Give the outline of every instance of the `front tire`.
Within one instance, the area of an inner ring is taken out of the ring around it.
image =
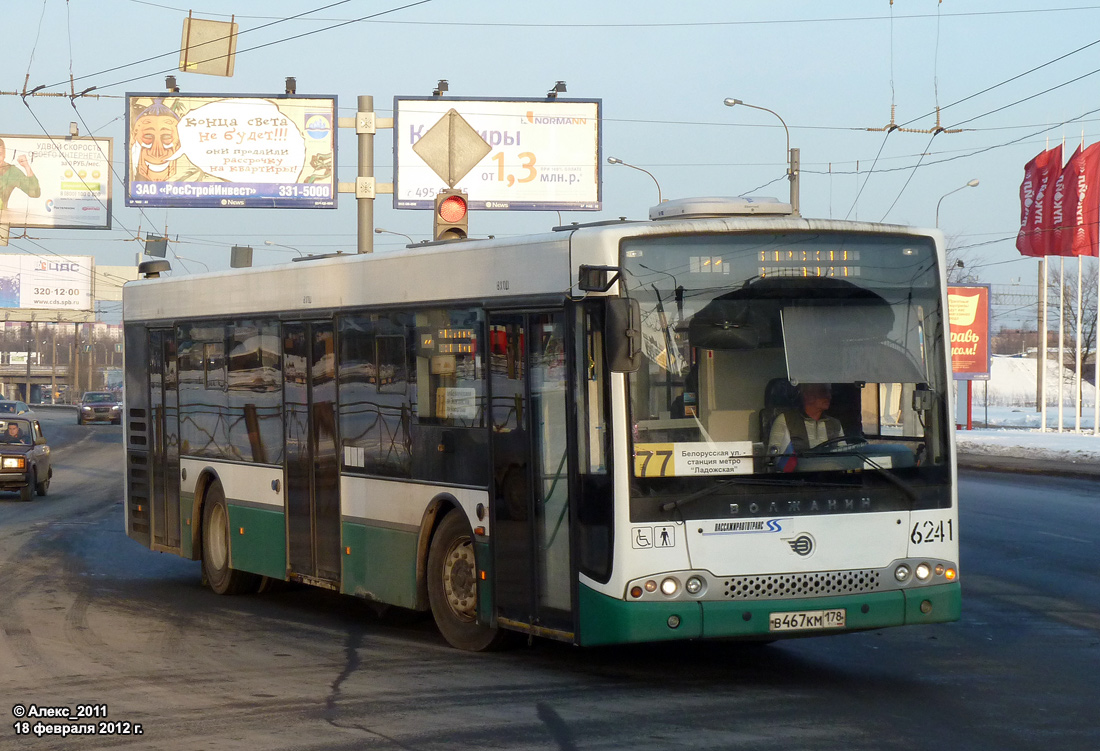
[[[437,627],[448,643],[459,649],[470,651],[484,651],[499,645],[503,635],[500,631],[477,622],[477,569],[475,561],[472,535],[464,515],[459,510],[452,510],[444,517],[431,542],[427,568],[427,586],[430,607]]]
[[[51,479],[52,479],[52,469],[47,471],[47,475],[45,479],[34,486],[38,496],[44,497],[47,495]]]
[[[261,579],[258,575],[230,568],[230,535],[229,516],[223,488],[218,481],[211,484],[206,493],[203,510],[202,537],[202,569],[208,584],[215,593],[223,595],[239,594],[257,590]]]
[[[24,502],[29,502],[33,499],[34,486],[36,482],[36,474],[33,468],[31,474],[28,479],[28,483],[20,489],[20,500]]]

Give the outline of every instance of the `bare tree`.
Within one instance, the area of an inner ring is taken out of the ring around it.
[[[1077,306],[1078,275],[1076,269],[1066,269],[1064,287],[1059,273],[1051,273],[1048,282],[1048,321],[1056,332],[1059,309],[1064,307],[1063,383],[1074,383],[1077,358],[1077,342],[1076,331],[1079,318],[1081,323],[1081,360],[1083,364],[1096,354],[1097,288],[1095,273],[1086,273],[1082,281],[1080,310]]]
[[[945,235],[945,248],[947,279],[949,284],[975,283],[980,281],[975,270],[985,264],[985,258],[977,253],[974,248],[960,245],[958,234]]]

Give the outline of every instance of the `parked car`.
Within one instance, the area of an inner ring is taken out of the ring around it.
[[[85,392],[78,407],[77,424],[81,425],[91,422],[108,421],[114,424],[121,424],[122,405],[115,393],[108,391],[90,391]]]
[[[30,502],[35,491],[41,496],[46,496],[52,476],[49,446],[38,421],[32,413],[18,416],[0,416],[0,491],[19,491],[21,500]]]
[[[0,415],[9,414],[23,414],[31,412],[29,405],[22,401],[10,400],[0,400]]]

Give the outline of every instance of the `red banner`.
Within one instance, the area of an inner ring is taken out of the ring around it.
[[[987,380],[990,373],[990,302],[988,285],[948,286],[948,309],[952,368],[955,380]]]
[[[1067,181],[1076,180],[1076,190],[1069,188],[1069,196],[1074,202],[1072,206],[1067,203],[1067,221],[1070,231],[1063,235],[1063,246],[1067,251],[1063,255],[1084,256],[1097,256],[1100,249],[1098,242],[1098,224],[1100,224],[1100,141],[1083,150],[1079,148],[1066,166]]]
[[[1025,176],[1020,188],[1021,212],[1021,224],[1016,246],[1023,255],[1034,256],[1045,256],[1057,253],[1059,249],[1057,226],[1054,217],[1056,186],[1062,176],[1062,146],[1042,152],[1025,165]]]

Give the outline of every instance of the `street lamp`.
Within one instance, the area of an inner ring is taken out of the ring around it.
[[[968,187],[976,187],[980,184],[978,179],[972,179],[966,184],[947,193],[942,196],[937,203],[935,218],[935,227],[939,229],[939,209],[943,199],[952,194]]]
[[[297,253],[300,257],[304,257],[304,254],[298,249],[294,247],[286,245],[275,243],[269,240],[265,240],[264,243],[266,246],[273,247],[285,248],[293,251]]]
[[[391,234],[403,237],[407,239],[410,245],[414,244],[414,242],[410,236],[406,234],[392,231],[386,229],[380,228],[375,228],[374,231],[377,234]]]
[[[633,164],[627,163],[620,159],[613,157],[608,157],[607,160],[608,164],[615,165],[622,165],[645,173],[652,179],[657,187],[658,193],[658,204],[662,203],[662,193],[659,183],[653,174],[648,171]]]
[[[727,97],[724,101],[725,106],[732,107],[738,105],[767,112],[777,117],[783,126],[785,130],[788,159],[788,177],[790,184],[790,201],[793,215],[800,216],[799,197],[799,149],[790,147],[789,129],[781,116],[773,110],[755,105],[748,104],[741,100]]]

